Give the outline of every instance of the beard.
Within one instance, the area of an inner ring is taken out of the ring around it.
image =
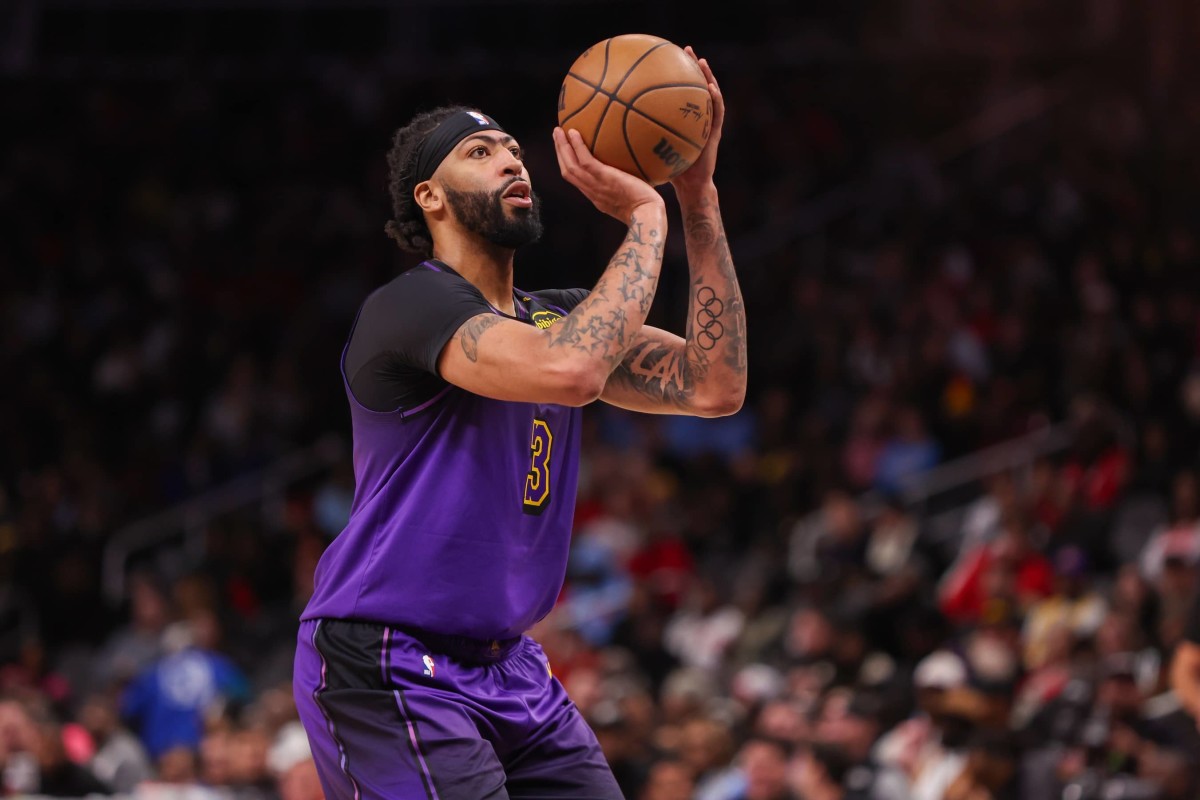
[[[495,246],[512,249],[538,241],[543,233],[543,226],[540,217],[540,204],[531,189],[530,196],[534,203],[530,209],[507,208],[501,197],[514,181],[510,181],[493,193],[460,191],[445,187],[448,202],[453,213],[463,226]]]

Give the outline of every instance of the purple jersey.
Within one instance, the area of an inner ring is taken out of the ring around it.
[[[476,395],[446,383],[436,375],[436,356],[463,321],[479,313],[497,313],[469,283],[440,262],[426,262],[372,295],[360,311],[355,331],[371,313],[386,320],[414,320],[385,348],[397,363],[383,366],[370,362],[380,374],[399,375],[419,392],[395,391],[404,401],[392,411],[370,410],[355,397],[343,352],[343,377],[352,417],[355,494],[348,524],[327,548],[317,567],[314,592],[301,618],[357,619],[478,639],[504,639],[518,636],[552,610],[564,580],[577,485],[582,410],[566,406],[500,401]],[[518,319],[544,327],[568,312],[587,293],[574,289],[566,292],[516,293]]]

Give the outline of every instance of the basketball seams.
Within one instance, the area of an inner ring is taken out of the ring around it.
[[[616,99],[616,96],[633,71],[648,57],[655,51],[669,44],[669,42],[663,41],[655,44],[640,55],[627,69],[625,73],[614,89],[609,104],[601,114],[596,126],[592,139],[593,143],[597,141],[597,137],[600,129],[611,105],[611,100]],[[601,81],[603,84],[603,75]],[[610,38],[607,42],[611,42]]]
[[[644,95],[655,90],[673,88],[694,88],[706,91],[706,86],[690,83],[669,83],[652,85],[643,89],[628,102],[573,73],[568,73],[568,76],[593,89],[593,95],[579,108],[563,120],[564,123],[583,111],[595,98],[597,94],[607,97],[609,101],[617,103],[636,113],[640,116],[657,125],[686,143],[698,149],[702,149],[704,145],[693,141],[690,138],[632,105]],[[622,127],[626,127],[623,120]],[[628,146],[628,135],[626,141]]]
[[[637,108],[632,104],[643,95],[651,91],[666,88],[684,88],[688,87],[703,88],[692,84],[663,84],[647,88],[634,97],[626,106],[630,110],[697,149],[703,149],[704,144],[695,142],[671,127]]]
[[[568,73],[568,77],[594,89],[592,95],[575,110],[568,115],[559,122],[560,127],[564,127],[570,120],[585,110],[592,102],[598,93],[597,88],[588,82],[580,78],[572,73]]]
[[[689,165],[705,146],[712,109],[710,97],[707,112],[703,111],[708,85],[695,65],[666,50],[654,56],[660,48],[679,49],[668,40],[631,35],[605,39],[599,76],[595,69],[599,53],[577,60],[563,80],[563,93],[574,95],[571,112],[560,119],[560,125],[573,127],[583,133],[586,128],[593,128],[589,143],[585,133],[584,141],[589,150],[603,161],[637,175],[656,187],[670,178],[657,179],[665,167],[674,174]],[[612,90],[606,89],[610,67],[613,73]],[[609,116],[614,101],[619,106],[614,119]],[[619,96],[629,86],[631,96],[626,100]],[[659,82],[646,86],[646,77]],[[686,134],[681,130],[691,130],[696,135]],[[612,52],[614,39],[618,49]]]
[[[574,78],[581,83],[592,88],[593,90],[592,96],[582,103],[579,108],[560,121],[560,127],[565,126],[565,123],[588,107],[595,98],[596,94],[601,91],[600,86],[593,84],[579,76],[569,71],[567,76]],[[607,72],[609,61],[609,51],[612,38],[605,40],[604,59],[599,83],[602,84]],[[613,98],[609,96],[610,102]]]
[[[643,179],[649,183],[653,183],[653,181],[642,166],[635,150],[629,138],[629,134],[627,122],[630,108],[626,106],[624,119],[622,121],[622,135],[625,142],[626,148]]]
[[[607,75],[607,70],[609,65],[610,53],[612,38],[605,40],[604,62],[601,74],[596,89],[598,93]],[[609,94],[609,102],[601,113],[591,139],[592,145],[596,143],[600,128],[613,98]]]

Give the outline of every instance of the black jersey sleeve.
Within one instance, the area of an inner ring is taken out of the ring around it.
[[[572,288],[570,289],[552,289],[540,290],[527,293],[535,298],[544,306],[553,310],[560,310],[568,314],[590,294],[590,290],[582,288]]]
[[[456,274],[419,267],[403,274],[373,292],[363,303],[349,341],[344,364],[345,374],[356,399],[367,408],[377,411],[403,410],[423,403],[446,385],[437,372],[437,362],[442,349],[466,320],[491,310],[482,295],[471,283]]]

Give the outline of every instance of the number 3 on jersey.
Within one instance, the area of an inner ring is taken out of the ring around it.
[[[550,461],[553,436],[548,423],[536,417],[533,421],[530,449],[531,455],[531,465],[525,481],[523,509],[525,514],[540,515],[550,501]]]

